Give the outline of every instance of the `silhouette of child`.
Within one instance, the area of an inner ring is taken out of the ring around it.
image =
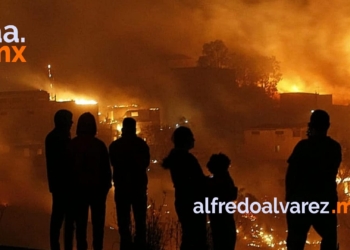
[[[229,158],[225,155],[220,153],[221,154],[213,154],[207,164],[207,168],[213,174],[207,179],[208,187],[208,197],[211,203],[212,198],[218,197],[218,202],[225,202],[225,203],[233,201],[237,199],[237,194],[238,190],[233,181],[228,171],[231,162]],[[222,211],[219,211],[219,207],[216,206],[215,213],[210,213],[209,216],[213,242],[214,250],[234,250],[236,241],[236,228],[234,219],[233,214],[227,213],[224,206],[222,207]]]

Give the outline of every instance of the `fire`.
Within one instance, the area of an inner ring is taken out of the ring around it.
[[[304,82],[299,78],[295,78],[291,79],[282,79],[278,84],[278,91],[279,93],[296,92],[301,92],[306,91]]]
[[[119,123],[116,125],[116,130],[119,131],[117,132],[121,134],[122,132],[122,125],[123,124]],[[140,134],[141,132],[141,130],[139,126],[137,124],[136,129],[136,134]]]
[[[293,92],[299,92],[300,91],[298,87],[299,86],[293,85],[291,88]]]
[[[314,93],[323,94],[327,94],[329,93],[329,89],[325,88],[316,78],[313,82],[308,82],[303,79],[302,78],[297,76],[292,76],[294,77],[289,77],[281,80],[278,84],[277,88],[279,93],[297,92]]]
[[[119,133],[121,133],[122,129],[122,125],[121,124],[117,124],[117,128],[116,128]]]
[[[71,99],[59,99],[55,101],[59,102],[63,102],[74,101]]]
[[[86,100],[82,99],[79,99],[75,100],[75,103],[78,105],[93,105],[97,104],[97,102],[93,100]]]
[[[66,102],[73,101],[78,105],[96,105],[97,103],[97,102],[93,100],[77,99],[76,100],[72,99],[58,99],[57,102]]]

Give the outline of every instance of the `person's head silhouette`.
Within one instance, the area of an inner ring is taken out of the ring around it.
[[[213,154],[210,158],[207,164],[207,167],[210,172],[214,175],[222,174],[223,173],[227,173],[228,168],[230,167],[231,161],[225,154],[220,153],[218,154]]]
[[[63,109],[60,110],[55,113],[54,120],[56,130],[57,129],[58,129],[69,132],[72,126],[73,122],[72,120],[73,116],[71,112],[67,110]]]
[[[330,118],[327,112],[323,110],[314,110],[311,115],[310,120],[310,121],[308,124],[309,130],[308,132],[309,136],[323,136],[327,135],[327,132],[330,126]]]
[[[193,148],[194,146],[194,142],[195,140],[192,132],[188,127],[180,126],[174,132],[172,136],[172,140],[174,144],[174,147],[178,149],[182,149],[189,150]]]
[[[93,115],[91,113],[87,112],[86,112],[79,117],[77,127],[76,133],[78,137],[79,136],[84,135],[95,136],[97,132],[97,128],[95,119]]]
[[[123,120],[122,135],[135,135],[136,133],[136,120],[132,118],[128,117]]]

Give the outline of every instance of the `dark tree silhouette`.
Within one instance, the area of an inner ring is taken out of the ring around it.
[[[273,97],[277,92],[277,84],[282,79],[282,75],[280,71],[279,63],[275,57],[270,57],[254,54],[249,54],[238,51],[230,52],[222,40],[217,40],[203,44],[202,56],[199,57],[198,62],[198,67],[205,68],[225,68],[233,70],[235,73],[235,82],[239,87],[245,86],[258,87],[262,88],[269,97]]]
[[[200,67],[221,68],[227,68],[229,64],[229,60],[228,49],[224,43],[220,40],[216,40],[211,42],[203,44],[202,56],[199,57],[198,62],[198,66]]]
[[[268,96],[273,97],[277,92],[277,86],[278,82],[282,79],[282,75],[280,71],[279,63],[275,57],[269,57],[258,55],[248,55],[238,52],[230,54],[229,68],[235,70],[236,79],[236,83],[240,86],[257,86],[262,88]]]

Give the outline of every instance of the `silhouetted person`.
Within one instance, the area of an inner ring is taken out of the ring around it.
[[[191,130],[186,127],[178,127],[173,134],[172,139],[174,146],[170,153],[163,161],[162,166],[166,169],[170,169],[171,176],[175,190],[175,207],[178,218],[181,224],[182,232],[182,241],[180,249],[183,250],[188,250],[199,249],[197,250],[207,249],[206,236],[207,238],[206,225],[206,214],[195,214],[193,210],[195,202],[204,202],[205,194],[205,184],[206,178],[196,158],[188,151],[194,147],[194,138]]]
[[[286,177],[286,201],[293,202],[330,202],[327,210],[330,214],[311,213],[306,209],[306,214],[294,214],[289,210],[287,214],[288,233],[287,242],[287,246],[288,250],[299,250],[303,249],[306,241],[308,232],[311,225],[322,238],[321,245],[321,250],[337,250],[337,215],[332,213],[332,209],[336,209],[336,203],[338,199],[337,194],[336,176],[342,159],[341,148],[340,144],[328,136],[327,132],[330,125],[329,116],[324,110],[315,110],[312,114],[309,122],[308,139],[301,140],[294,149],[288,161],[289,164]],[[323,206],[319,203],[321,211]]]
[[[214,198],[218,198],[217,203],[221,202],[225,202],[225,203],[233,201],[237,199],[238,190],[233,181],[227,169],[230,167],[230,159],[225,155],[220,153],[212,155],[207,165],[208,169],[213,175],[213,176],[208,177],[208,197],[210,201]],[[224,208],[220,214],[217,207],[216,212],[209,215],[214,250],[234,250],[236,241],[236,227],[234,219],[233,214],[228,214]]]
[[[111,143],[109,150],[110,158],[113,169],[113,178],[115,189],[115,197],[117,217],[120,237],[120,250],[130,250],[134,246],[135,249],[144,249],[146,244],[146,225],[147,203],[147,188],[148,182],[147,171],[150,161],[149,147],[145,141],[136,135],[136,121],[132,118],[127,118],[123,119],[122,137]],[[131,221],[130,215],[132,207],[135,223],[135,241],[133,245],[132,241],[132,237],[130,229]]]
[[[68,173],[67,148],[68,145],[71,140],[70,131],[73,122],[72,119],[72,113],[67,110],[58,110],[54,117],[55,128],[47,135],[45,142],[45,149],[49,189],[52,194],[52,209],[50,225],[50,246],[51,250],[60,250],[60,245],[59,241],[60,237],[60,231],[64,220],[65,221],[64,240],[64,249],[69,250],[73,248],[74,221],[73,222],[72,213],[70,213],[70,191],[67,182]]]
[[[106,203],[107,195],[111,187],[112,176],[107,147],[103,142],[95,137],[97,131],[95,117],[90,113],[84,113],[79,118],[76,132],[77,136],[71,142],[69,146],[69,154],[72,171],[71,177],[72,191],[75,197],[75,202],[74,206],[75,211],[76,227],[77,250],[87,250],[88,246],[87,241],[87,228],[89,207],[91,210],[91,216],[93,231],[93,250],[103,250],[103,244],[106,207]]]

